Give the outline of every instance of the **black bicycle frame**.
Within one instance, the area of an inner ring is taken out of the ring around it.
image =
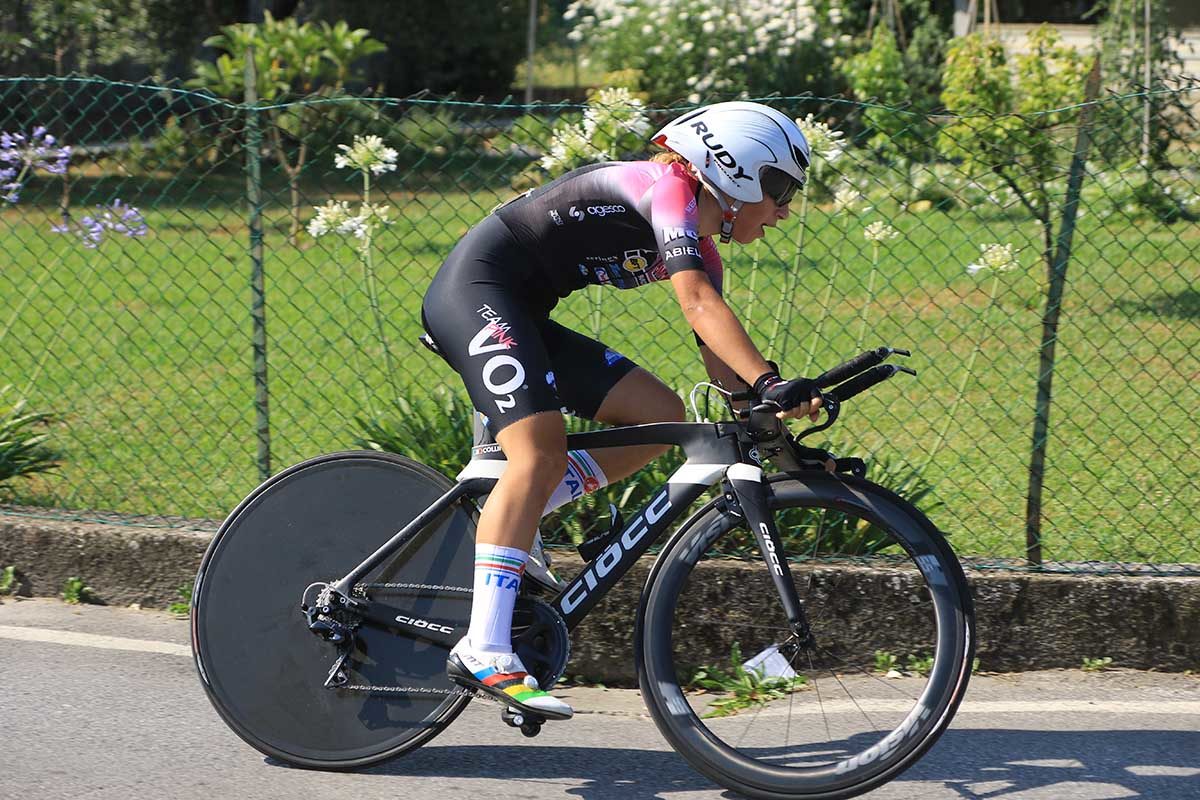
[[[644,553],[713,485],[723,480],[728,510],[744,518],[758,540],[763,557],[780,594],[781,603],[793,628],[803,623],[803,613],[769,506],[769,489],[765,483],[755,443],[746,436],[745,427],[734,423],[684,423],[651,423],[567,435],[567,449],[598,449],[633,445],[662,444],[682,446],[688,461],[618,533],[609,536],[605,548],[552,600],[569,629],[574,629]],[[470,477],[464,478],[331,588],[366,619],[400,630],[414,637],[452,647],[466,631],[398,613],[402,610],[370,600],[350,599],[354,584],[465,497],[476,498],[490,493],[498,477]]]

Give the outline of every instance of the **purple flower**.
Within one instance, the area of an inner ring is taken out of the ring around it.
[[[0,133],[0,161],[11,165],[21,171],[22,176],[30,169],[40,169],[52,174],[62,174],[66,172],[72,150],[72,147],[56,147],[57,139],[46,131],[45,126],[37,126],[29,136],[22,133]]]
[[[61,224],[50,225],[53,233],[65,233],[77,235],[85,248],[96,249],[103,240],[106,230],[131,238],[145,236],[148,232],[148,227],[138,208],[127,205],[118,199],[108,206],[97,206],[96,216],[89,215],[82,217],[77,221],[68,220]]]
[[[0,200],[12,203],[16,203],[19,199],[19,192],[21,188],[21,182],[12,180],[18,176],[16,168],[0,168]]]
[[[102,226],[112,231],[131,238],[145,236],[149,229],[140,212],[137,208],[122,203],[121,199],[116,199],[109,207],[101,209]]]

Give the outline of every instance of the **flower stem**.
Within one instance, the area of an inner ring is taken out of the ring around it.
[[[795,242],[795,253],[793,258],[792,267],[787,276],[785,289],[779,299],[776,310],[774,324],[768,347],[769,353],[782,362],[783,354],[776,347],[782,323],[786,312],[786,321],[783,325],[784,333],[784,350],[785,348],[795,302],[788,302],[794,298],[799,278],[799,264],[807,223],[807,216],[809,208],[809,192],[811,181],[805,181],[802,192],[800,219]],[[814,179],[818,166],[814,165]]]
[[[751,302],[747,305],[746,312],[746,321],[745,326],[747,330],[753,330],[752,317],[754,306],[753,298],[756,297],[755,291],[760,265],[761,239],[755,243],[753,254],[753,258],[748,285],[748,291]],[[726,288],[724,293],[728,296],[732,293]]]
[[[394,365],[385,331],[383,318],[379,301],[372,255],[373,224],[368,224],[359,254],[363,265],[368,297],[377,328],[377,334],[384,353],[386,375],[393,399],[400,397],[396,383]],[[369,208],[370,188],[370,176],[368,170],[363,170],[364,187],[363,192],[363,210]]]
[[[975,361],[982,347],[983,337],[982,335],[974,346],[960,380],[955,399],[946,413],[941,431],[923,466],[922,471],[930,464],[945,441],[949,428],[959,404],[964,396],[966,384],[972,374]],[[988,305],[984,308],[983,320],[986,334],[988,313],[995,302],[999,281],[999,271],[994,271]]]
[[[875,279],[878,266],[878,260],[879,246],[878,242],[874,242],[872,248],[872,268],[868,278],[867,296],[863,304],[860,320],[859,334],[856,340],[856,349],[861,349],[865,338],[869,306],[873,297]]]
[[[807,375],[815,362],[816,351],[821,339],[824,323],[830,312],[829,306],[840,263],[840,258],[834,258],[825,293],[820,306],[817,310],[818,316],[811,343],[806,359],[805,366],[800,374]],[[848,221],[842,225],[842,244],[847,236]]]

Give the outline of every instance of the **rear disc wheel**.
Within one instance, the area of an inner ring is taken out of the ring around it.
[[[353,646],[344,665],[347,688],[327,688],[324,684],[339,654],[336,646],[311,633],[299,606],[307,586],[340,579],[453,486],[446,477],[417,462],[393,454],[365,451],[327,454],[293,466],[263,483],[238,506],[218,531],[204,556],[193,593],[192,638],[194,657],[205,691],[222,718],[241,738],[265,754],[299,766],[330,769],[354,768],[384,760],[420,746],[449,724],[471,699],[445,676],[446,648],[365,623],[353,630]],[[364,579],[355,589],[380,601],[456,627],[469,623],[471,592],[472,574],[476,508],[465,500],[453,506]],[[405,584],[409,588],[374,588],[371,584]]]

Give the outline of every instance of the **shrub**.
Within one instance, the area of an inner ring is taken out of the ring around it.
[[[10,483],[14,478],[54,470],[61,465],[62,453],[48,444],[50,435],[46,430],[55,419],[52,414],[41,412],[27,412],[25,399],[5,400],[3,396],[12,390],[11,386],[0,388],[0,493],[11,492]]]
[[[463,138],[458,117],[447,106],[438,106],[431,110],[424,106],[416,106],[407,112],[394,127],[393,140],[401,151],[409,155],[424,153],[442,155],[455,152],[462,146]]]
[[[755,0],[721,6],[701,0],[654,0],[638,3],[574,1],[563,16],[576,25],[568,35],[573,41],[585,41],[609,69],[636,69],[640,89],[648,93],[651,104],[669,104],[684,99],[694,104],[711,95],[763,96],[773,94],[834,94],[839,86],[836,71],[830,68],[837,49],[847,41],[839,37],[835,20],[841,20],[840,4],[827,0],[800,0],[782,14],[777,3]]]
[[[395,398],[395,415],[379,419],[355,418],[362,435],[354,441],[356,447],[400,454],[415,459],[453,478],[470,459],[473,434],[474,409],[462,393],[439,387],[427,395]]]

